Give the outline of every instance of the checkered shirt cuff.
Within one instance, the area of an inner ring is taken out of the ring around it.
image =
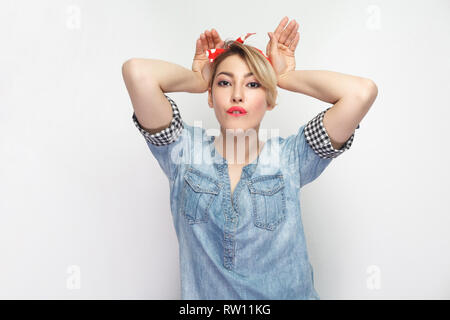
[[[323,116],[330,107],[325,110],[318,114],[318,115],[308,122],[304,129],[306,139],[308,143],[316,153],[322,158],[335,158],[341,154],[345,151],[349,149],[352,144],[354,137],[355,132],[346,142],[341,149],[336,149],[332,146],[330,138],[327,133],[323,124]],[[359,129],[360,125],[359,126],[355,129]]]
[[[134,112],[133,113],[132,118],[136,126],[145,138],[148,141],[152,144],[159,146],[162,146],[170,144],[175,141],[181,134],[184,127],[182,121],[180,113],[176,104],[172,99],[165,95],[172,107],[173,116],[170,125],[166,128],[156,133],[152,134],[145,130],[138,121],[138,120]]]

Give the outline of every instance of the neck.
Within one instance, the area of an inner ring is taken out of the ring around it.
[[[228,133],[225,129],[221,128],[221,134],[215,141],[215,146],[224,159],[231,165],[238,166],[244,166],[254,161],[258,156],[264,144],[259,140],[258,131],[252,130],[253,134],[246,133],[241,130],[228,130]]]

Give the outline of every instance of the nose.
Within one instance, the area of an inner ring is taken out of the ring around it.
[[[242,102],[243,101],[242,92],[239,88],[235,87],[234,91],[233,89],[233,94],[232,98],[234,103],[238,102]]]
[[[235,102],[233,103],[242,102],[242,98],[238,97],[233,97],[233,102]]]

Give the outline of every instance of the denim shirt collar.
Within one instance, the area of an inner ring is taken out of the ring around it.
[[[213,164],[216,170],[221,171],[226,169],[228,165],[228,161],[224,158],[220,154],[215,147],[214,142],[215,138],[214,134],[206,139],[208,145],[207,148],[209,148]],[[258,165],[261,158],[263,157],[266,150],[266,146],[269,141],[266,141],[260,153],[255,160],[248,164],[243,167],[242,170],[246,176],[246,178],[251,178],[255,171]]]

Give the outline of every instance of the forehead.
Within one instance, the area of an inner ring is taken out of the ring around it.
[[[248,67],[248,66],[244,60],[240,57],[238,55],[235,55],[228,57],[223,61],[221,63],[217,69],[217,73],[224,71],[235,73],[247,73],[251,70]]]

